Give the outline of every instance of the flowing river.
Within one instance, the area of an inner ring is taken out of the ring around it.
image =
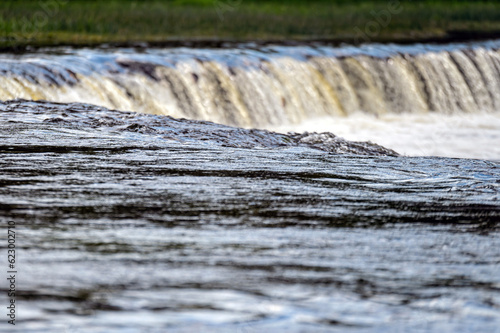
[[[223,49],[111,49],[44,49],[21,55],[0,54],[0,219],[5,235],[9,224],[16,226],[16,326],[9,325],[4,313],[0,332],[243,332],[500,332],[500,40],[479,43],[440,45],[290,46],[257,46],[249,44]],[[7,273],[1,283],[0,305],[5,309],[10,300]],[[2,250],[7,257],[7,241]]]

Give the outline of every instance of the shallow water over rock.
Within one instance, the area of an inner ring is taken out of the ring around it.
[[[0,104],[0,219],[17,223],[19,327],[25,332],[188,332],[286,332],[363,332],[440,331],[445,332],[500,331],[500,163],[480,160],[424,157],[403,157],[375,145],[348,142],[329,134],[287,135],[163,117],[111,111],[89,105],[41,103],[20,101]],[[0,304],[7,304],[6,293],[1,293]]]

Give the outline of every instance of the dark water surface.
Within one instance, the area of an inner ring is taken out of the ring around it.
[[[424,157],[399,157],[393,152],[371,144],[350,143],[330,135],[286,135],[155,116],[115,112],[82,104],[63,105],[17,101],[0,104],[0,220],[17,223],[18,279],[18,329],[23,332],[426,332],[500,332],[500,163],[480,160]],[[7,304],[6,292],[1,293],[0,304]],[[0,331],[13,331],[2,321]]]

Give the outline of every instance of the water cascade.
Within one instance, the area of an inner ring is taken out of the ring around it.
[[[127,49],[115,50],[63,50],[57,54],[30,54],[18,56],[3,56],[0,60],[0,100],[20,98],[32,100],[47,100],[55,102],[80,102],[91,103],[109,108],[211,121],[234,126],[263,128],[288,124],[298,124],[309,119],[328,117],[343,117],[360,112],[379,116],[387,114],[418,114],[435,113],[446,114],[471,113],[500,110],[500,42],[489,42],[472,47],[467,45],[429,46],[368,46],[359,48],[345,47],[337,48],[321,46],[295,47],[277,47],[209,50],[189,49],[168,49],[139,52]]]

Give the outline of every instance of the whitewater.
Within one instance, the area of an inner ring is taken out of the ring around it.
[[[114,109],[209,121],[238,127],[267,129],[282,132],[331,132],[351,140],[370,140],[409,156],[437,156],[500,159],[498,146],[487,143],[499,141],[500,78],[500,41],[489,42],[442,45],[378,45],[331,47],[319,45],[290,47],[278,46],[257,47],[250,45],[226,49],[194,49],[184,48],[162,49],[80,49],[63,48],[44,50],[22,55],[1,55],[0,60],[0,100],[6,100],[18,98],[59,102],[85,102]]]

